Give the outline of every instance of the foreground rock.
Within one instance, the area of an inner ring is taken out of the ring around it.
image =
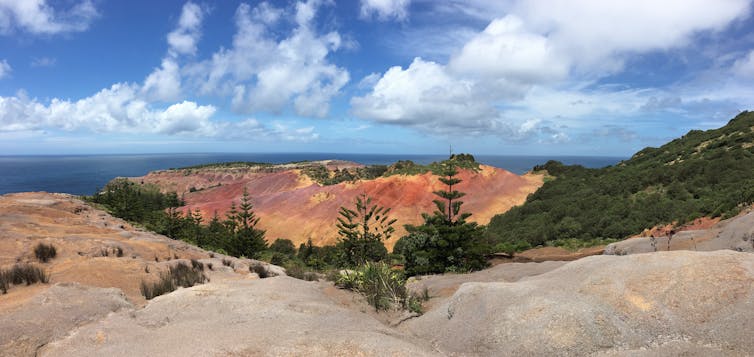
[[[40,353],[44,356],[204,356],[252,356],[261,355],[284,356],[382,356],[387,355],[410,356],[437,355],[420,342],[389,328],[367,314],[337,305],[323,293],[324,283],[307,282],[286,277],[277,277],[260,280],[250,280],[231,283],[212,283],[185,289],[156,298],[143,310],[123,312],[111,315],[100,322],[80,328],[69,337],[45,346]]]
[[[706,229],[686,230],[673,234],[670,240],[668,235],[659,235],[655,238],[647,237],[640,237],[628,239],[608,245],[605,249],[605,254],[622,255],[659,251],[676,250],[710,251],[726,249],[744,252],[754,252],[754,209],[750,208],[733,218],[717,223]]]
[[[433,347],[446,354],[504,355],[586,355],[590,354],[623,355],[662,355],[680,353],[695,355],[754,355],[754,340],[751,335],[754,325],[754,254],[729,251],[701,252],[678,251],[626,256],[593,256],[569,263],[559,269],[513,283],[465,283],[448,301],[421,317],[407,322],[401,328],[422,339],[430,341]]]

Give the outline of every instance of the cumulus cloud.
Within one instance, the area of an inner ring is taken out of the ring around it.
[[[382,74],[369,91],[364,96],[351,98],[352,113],[364,119],[412,127],[431,133],[447,131],[464,126],[468,133],[502,133],[516,137],[526,137],[528,132],[537,132],[539,138],[551,134],[553,140],[568,140],[564,129],[590,125],[578,120],[584,116],[615,115],[621,117],[654,108],[680,105],[680,100],[651,99],[657,92],[608,88],[590,88],[596,81],[622,71],[626,59],[639,53],[670,50],[687,46],[699,33],[721,31],[735,21],[749,15],[749,0],[728,0],[717,2],[698,0],[671,0],[658,5],[655,1],[643,0],[598,1],[584,0],[556,0],[544,2],[521,1],[501,2],[491,7],[482,2],[470,2],[466,14],[483,20],[493,12],[499,15],[492,18],[484,30],[472,36],[450,56],[446,64],[416,59],[408,68],[392,67]],[[536,130],[528,128],[537,117],[569,124],[563,128],[539,123]],[[453,1],[435,5],[443,14],[463,6]],[[734,67],[741,73],[745,73],[753,61],[750,56],[742,59]]]
[[[195,55],[197,48],[196,47],[201,35],[201,25],[203,20],[204,12],[200,6],[191,2],[187,2],[182,9],[177,28],[167,35],[167,41],[169,45],[169,51],[173,56],[182,55]]]
[[[167,101],[176,100],[181,95],[181,79],[180,68],[175,59],[170,57],[166,57],[162,61],[161,67],[157,68],[147,76],[141,89],[142,95],[152,101]]]
[[[397,66],[389,69],[376,83],[371,92],[361,97],[353,97],[351,101],[353,113],[357,116],[385,123],[416,126],[432,131],[450,130],[450,128],[473,128],[477,130],[487,130],[494,125],[495,110],[485,99],[483,93],[478,92],[474,82],[456,78],[447,72],[445,67],[437,63],[416,58],[406,69]]]
[[[381,21],[386,21],[392,19],[399,20],[405,20],[408,16],[408,8],[410,4],[411,0],[361,0],[360,13],[360,17],[368,19],[374,17]]]
[[[12,69],[10,65],[7,61],[8,60],[4,60],[0,61],[0,79],[2,79],[7,76],[11,73]]]
[[[185,71],[199,89],[200,93],[224,96],[231,95],[233,109],[243,112],[265,111],[279,113],[291,104],[298,115],[323,117],[329,112],[329,102],[350,79],[348,71],[328,62],[328,55],[340,48],[342,40],[337,32],[317,34],[312,23],[319,5],[318,1],[298,2],[292,14],[295,23],[289,34],[278,40],[269,27],[270,21],[275,21],[277,14],[284,10],[273,10],[270,4],[263,3],[253,9],[248,4],[241,4],[236,11],[236,31],[231,48],[221,49],[212,55],[211,59],[188,66]]]
[[[87,30],[92,21],[97,18],[99,14],[91,0],[85,0],[77,2],[68,9],[56,9],[45,0],[0,0],[0,34],[10,34],[17,30],[37,34],[51,35],[72,32],[79,32]]]

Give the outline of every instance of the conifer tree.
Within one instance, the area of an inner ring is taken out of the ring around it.
[[[401,238],[396,244],[394,252],[404,255],[405,261],[405,270],[409,275],[439,273],[450,271],[467,271],[481,269],[487,265],[484,255],[488,250],[482,240],[483,229],[475,223],[465,221],[472,214],[460,212],[464,201],[459,200],[466,195],[454,188],[463,181],[456,177],[458,173],[456,161],[452,158],[441,163],[435,174],[439,176],[438,180],[448,187],[444,190],[435,191],[434,194],[439,197],[434,202],[436,209],[433,214],[423,213],[424,224],[418,226],[406,225],[407,235]]]
[[[355,210],[344,207],[340,208],[337,226],[340,238],[337,245],[343,254],[345,263],[354,266],[361,265],[368,261],[378,261],[386,258],[387,252],[383,242],[391,237],[395,230],[392,225],[398,220],[389,218],[390,209],[372,203],[372,198],[363,193],[355,199]]]

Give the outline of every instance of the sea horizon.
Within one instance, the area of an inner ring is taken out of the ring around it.
[[[0,155],[0,194],[34,191],[42,191],[64,193],[79,195],[90,195],[116,177],[131,177],[144,175],[151,171],[175,168],[219,162],[243,161],[278,164],[296,161],[313,161],[333,159],[351,161],[367,165],[388,165],[399,160],[410,160],[422,164],[426,164],[447,158],[449,154],[385,154],[363,153],[297,152],[263,153],[241,153],[237,152],[219,153],[147,153],[125,154],[45,154],[13,155]],[[566,164],[578,164],[586,167],[595,168],[612,165],[629,158],[614,156],[544,155],[474,155],[478,162],[507,170],[520,175],[528,171],[534,166],[552,160],[560,161]]]

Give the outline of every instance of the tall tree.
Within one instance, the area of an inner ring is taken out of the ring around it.
[[[463,180],[456,177],[458,173],[455,160],[451,159],[442,162],[439,169],[435,171],[439,181],[446,185],[446,189],[433,192],[439,198],[433,201],[436,207],[434,214],[423,213],[424,224],[418,226],[406,225],[407,235],[401,238],[396,244],[394,251],[403,255],[405,259],[405,270],[409,275],[436,273],[442,273],[448,271],[465,271],[482,269],[487,264],[484,255],[488,250],[482,239],[483,229],[475,223],[465,221],[472,214],[460,212],[464,201],[459,200],[466,195],[454,188]]]
[[[234,221],[227,224],[233,229],[234,239],[231,245],[229,253],[238,256],[255,257],[268,247],[264,237],[266,231],[255,228],[259,220],[253,210],[253,205],[248,191],[245,187],[237,213],[233,214],[229,214],[229,220]],[[231,205],[231,211],[235,207]]]
[[[389,218],[390,209],[372,203],[372,198],[363,193],[355,199],[355,209],[340,207],[337,226],[339,235],[338,248],[342,251],[346,263],[353,266],[361,265],[368,261],[380,261],[388,255],[383,242],[391,237],[395,230],[392,225],[398,220]]]

